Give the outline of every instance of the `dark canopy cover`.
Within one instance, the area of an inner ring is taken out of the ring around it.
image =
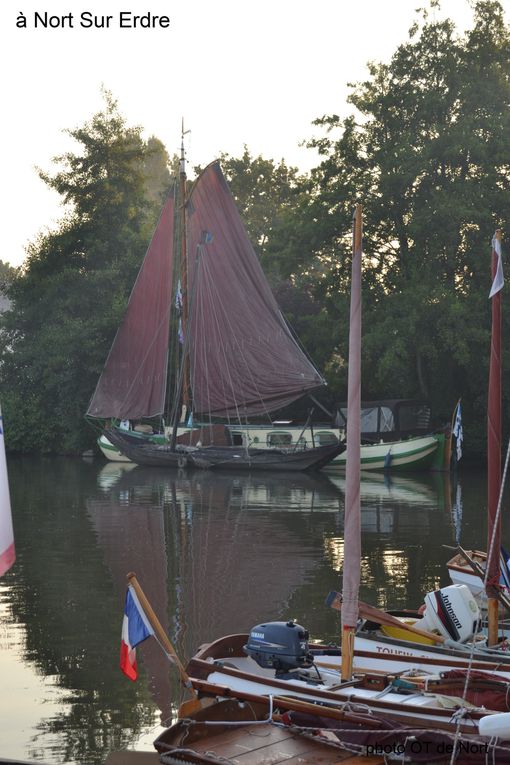
[[[257,257],[249,241],[232,196],[219,165],[216,161],[208,166],[197,180],[188,203],[188,261],[189,295],[193,292],[192,281],[197,278],[191,307],[190,346],[191,381],[194,411],[219,416],[254,415],[278,409],[325,382],[293,338],[274,299]]]
[[[172,279],[174,224],[174,198],[169,198],[166,203],[132,291],[125,316],[116,336],[86,415],[99,418],[135,419],[163,414],[166,388],[170,314],[172,302]]]

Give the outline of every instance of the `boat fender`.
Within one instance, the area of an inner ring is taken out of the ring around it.
[[[480,719],[478,725],[480,735],[491,737],[496,736],[507,741],[510,737],[510,713],[499,713],[485,716]]]

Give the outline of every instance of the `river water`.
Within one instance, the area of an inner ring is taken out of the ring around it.
[[[117,668],[127,572],[134,571],[181,659],[186,660],[201,643],[231,632],[244,632],[262,621],[294,618],[317,638],[339,641],[339,616],[323,604],[329,590],[342,588],[344,478],[326,475],[239,475],[176,471],[66,458],[12,458],[8,460],[17,562],[0,581],[0,757],[42,760],[47,763],[102,764],[110,751],[125,748],[150,750],[162,722],[171,720],[182,696],[176,670],[168,664],[155,641],[147,640],[138,650],[140,678],[133,684]],[[365,474],[362,480],[362,600],[383,608],[419,606],[425,593],[449,582],[445,564],[450,554],[442,545],[486,546],[486,477],[465,469],[457,479],[434,473],[402,477]],[[504,520],[504,539],[509,529]]]

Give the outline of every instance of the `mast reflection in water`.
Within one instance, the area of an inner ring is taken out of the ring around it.
[[[140,678],[133,684],[118,669],[121,625],[127,572],[134,571],[182,660],[188,659],[200,644],[229,633],[248,631],[253,625],[268,620],[295,618],[317,638],[338,641],[339,616],[324,606],[326,592],[340,587],[343,547],[344,486],[342,478],[293,474],[217,475],[205,472],[189,473],[68,459],[12,459],[8,460],[18,561],[0,584],[0,668],[4,690],[0,710],[0,752],[4,757],[37,758],[56,763],[103,763],[108,753],[121,748],[149,748],[160,724],[172,719],[182,696],[176,670],[166,661],[155,641],[146,641],[138,650]],[[450,497],[458,494],[442,474],[387,478],[376,474],[362,476],[362,599],[382,607],[419,606],[425,592],[447,581],[445,563],[450,554],[440,544],[453,544],[459,532],[464,545],[477,547],[484,538],[485,478],[471,474],[462,480],[462,530],[454,526]]]

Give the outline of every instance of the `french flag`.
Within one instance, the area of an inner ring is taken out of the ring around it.
[[[121,669],[128,678],[135,682],[138,675],[136,657],[136,646],[143,641],[154,634],[154,632],[145,614],[133,587],[129,584],[126,597],[121,639],[120,664]]]

